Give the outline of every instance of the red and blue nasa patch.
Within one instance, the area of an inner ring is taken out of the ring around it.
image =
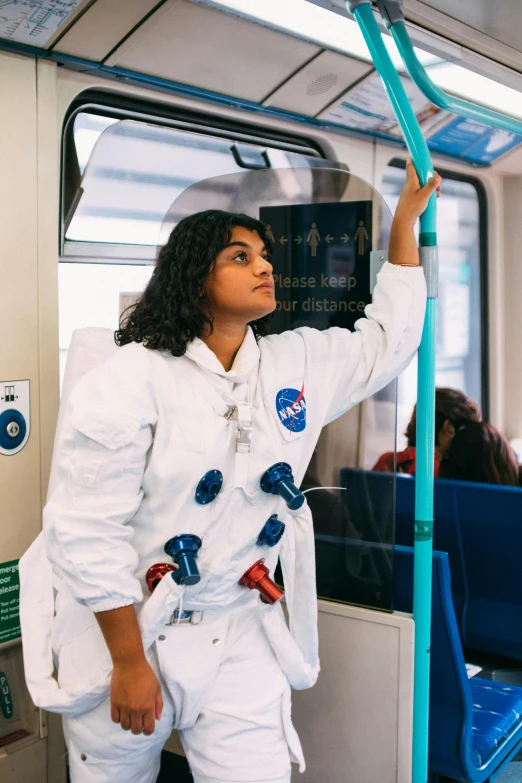
[[[301,391],[293,388],[283,388],[277,393],[275,398],[276,410],[281,424],[291,433],[295,433],[302,432],[306,427],[306,401],[304,395],[304,382]]]

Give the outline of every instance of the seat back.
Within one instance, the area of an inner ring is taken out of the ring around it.
[[[458,521],[465,562],[469,595],[466,619],[466,643],[469,647],[522,660],[522,595],[521,572],[522,532],[522,489],[510,487],[455,481],[458,509]]]
[[[429,738],[429,769],[431,773],[470,783],[492,783],[500,772],[522,747],[522,689],[514,686],[505,686],[478,678],[468,679],[452,601],[448,554],[434,551],[432,557],[432,594]],[[414,548],[397,545],[395,554],[394,599],[396,609],[411,613],[413,604],[413,572]]]
[[[465,620],[468,597],[468,588],[461,540],[457,517],[457,503],[455,482],[438,478],[435,482],[434,497],[434,531],[433,546],[437,551],[446,552],[449,557],[453,601],[457,622],[461,635],[462,643],[467,647]],[[415,490],[416,482],[413,476],[398,474],[396,485],[396,544],[413,547],[415,511]]]

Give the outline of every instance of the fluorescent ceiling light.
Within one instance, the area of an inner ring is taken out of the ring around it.
[[[501,84],[491,79],[457,65],[449,63],[443,63],[429,67],[429,76],[436,85],[454,95],[514,117],[522,119],[522,92]]]
[[[333,49],[371,63],[370,54],[358,25],[355,21],[346,18],[304,0],[195,0],[204,4],[224,8],[269,26],[314,42],[324,47]],[[404,71],[404,65],[393,40],[389,35],[384,35],[384,43],[396,67]],[[417,48],[414,50],[422,64],[427,65],[440,62],[440,58]]]

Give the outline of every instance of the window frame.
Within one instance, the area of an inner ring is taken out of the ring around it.
[[[73,215],[79,199],[79,184],[81,180],[74,141],[74,120],[79,113],[88,113],[118,119],[129,119],[194,133],[199,133],[238,142],[277,149],[329,160],[316,140],[223,118],[219,118],[194,111],[126,96],[110,94],[100,90],[88,90],[79,94],[70,105],[64,119],[61,143],[59,250],[60,260],[81,263],[102,263],[153,264],[156,257],[156,247],[151,246],[82,242],[65,239],[68,221]],[[71,193],[68,178],[69,173],[76,177],[78,185],[75,192]],[[231,108],[236,105],[231,100]]]
[[[480,401],[483,419],[489,421],[490,404],[489,385],[489,362],[490,358],[489,343],[489,273],[488,230],[488,207],[486,190],[481,180],[476,177],[440,167],[436,165],[437,171],[443,178],[470,184],[475,189],[478,199],[479,227],[479,263],[480,297],[481,373],[481,397]],[[394,158],[385,165],[405,170],[406,162],[401,159]]]

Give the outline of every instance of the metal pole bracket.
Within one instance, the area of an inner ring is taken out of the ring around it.
[[[439,266],[438,246],[419,246],[420,264],[424,271],[426,281],[428,298],[438,298],[438,292]]]
[[[353,14],[354,10],[358,7],[362,5],[371,5],[371,0],[346,0],[346,6],[349,13]]]
[[[386,27],[388,30],[395,22],[404,21],[404,16],[402,10],[403,0],[377,0],[376,4]]]

